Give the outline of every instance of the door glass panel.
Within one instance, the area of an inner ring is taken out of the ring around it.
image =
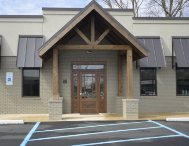
[[[73,95],[74,97],[77,96],[78,88],[78,78],[77,74],[73,74]]]
[[[101,98],[104,98],[104,76],[102,75],[100,75],[100,94]]]
[[[104,65],[73,65],[73,69],[79,69],[86,70],[87,69],[88,70],[93,69],[91,70],[98,69],[104,69]]]
[[[96,75],[94,74],[82,74],[82,84],[81,93],[82,97],[92,98],[96,98]]]

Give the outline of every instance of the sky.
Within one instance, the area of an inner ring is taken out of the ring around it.
[[[42,14],[42,7],[64,7],[68,8],[73,7],[82,8],[86,6],[91,0],[0,0],[0,15],[37,15]]]
[[[91,2],[91,0],[0,0],[0,15],[41,15],[42,13],[42,7],[55,7],[72,8],[82,8],[86,6],[87,4]],[[144,9],[145,10],[142,6],[140,12],[141,16],[145,16],[146,14],[144,13]],[[103,6],[105,6],[102,0],[96,0]],[[186,15],[189,16],[189,10],[188,8],[185,12],[184,10],[184,14],[188,14]],[[143,5],[145,5],[147,0],[145,1],[144,1]]]

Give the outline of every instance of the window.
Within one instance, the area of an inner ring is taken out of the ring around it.
[[[157,94],[157,88],[156,73],[156,68],[141,68],[140,71],[140,92],[141,96],[156,96]]]
[[[23,69],[23,89],[22,87],[23,92],[23,96],[32,96],[36,97],[39,96],[39,90],[40,92],[39,87],[40,71],[39,69]]]
[[[94,69],[95,70],[100,69],[98,70],[103,69],[104,69],[104,65],[73,65],[73,69],[75,70],[76,69],[83,70],[81,69],[86,70],[86,69],[89,70],[93,70]]]
[[[189,68],[176,68],[176,82],[177,96],[189,96]]]

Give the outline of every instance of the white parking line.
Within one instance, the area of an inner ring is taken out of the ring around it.
[[[161,126],[166,129],[178,134],[179,135],[184,137],[188,139],[189,139],[189,136],[174,129],[164,125],[160,123],[155,121],[149,120],[150,121],[160,126]]]
[[[65,138],[74,137],[83,136],[96,135],[100,134],[113,133],[123,132],[130,131],[135,131],[142,130],[153,129],[162,128],[161,126],[157,126],[155,127],[151,127],[141,128],[129,129],[121,130],[107,131],[100,132],[88,133],[79,134],[69,135],[62,136],[50,137],[41,138],[33,139],[28,140],[30,141],[38,141],[47,140],[58,139]]]
[[[182,137],[179,135],[168,135],[166,136],[149,137],[140,138],[130,139],[122,140],[108,141],[103,142],[91,143],[86,144],[72,145],[73,146],[88,146],[99,145],[106,144],[119,143],[124,142],[139,141],[145,140],[160,139],[167,138],[178,137]]]
[[[33,134],[38,127],[40,123],[41,122],[37,122],[30,131],[23,141],[20,145],[21,146],[26,146],[26,145]]]
[[[67,128],[55,129],[47,130],[35,131],[35,133],[43,133],[47,132],[62,131],[71,130],[78,129],[93,128],[100,127],[113,126],[124,125],[137,124],[144,123],[148,123],[151,121],[144,121],[140,122],[136,122],[124,123],[111,124],[107,124],[99,125],[89,126],[77,127]]]

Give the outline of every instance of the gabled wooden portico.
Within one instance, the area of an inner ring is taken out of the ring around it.
[[[133,35],[120,24],[100,6],[96,2],[92,1],[87,7],[77,15],[45,43],[40,50],[39,54],[42,58],[52,49],[52,56],[53,60],[52,67],[52,86],[53,100],[55,101],[59,100],[60,95],[59,78],[59,51],[66,50],[71,50],[100,51],[118,51],[118,96],[123,96],[123,73],[122,68],[123,58],[126,58],[126,74],[125,74],[127,82],[126,83],[126,99],[133,99],[133,61],[144,57],[148,55],[148,53],[144,47],[137,41]]]

